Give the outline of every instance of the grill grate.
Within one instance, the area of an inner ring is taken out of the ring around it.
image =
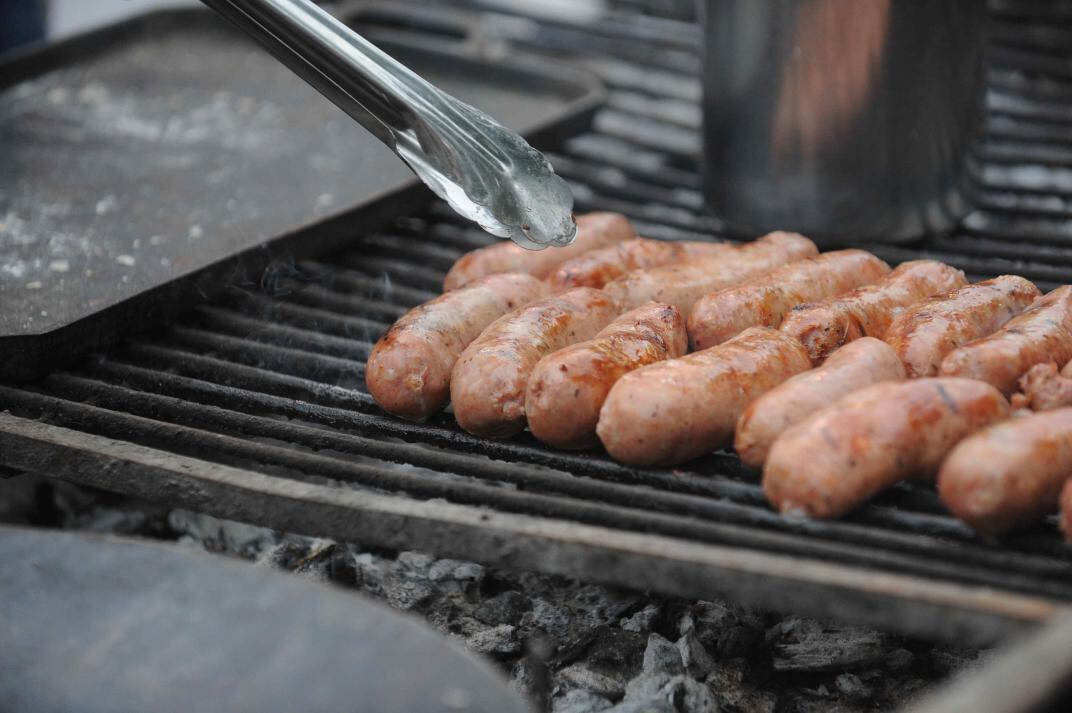
[[[269,290],[240,291],[198,308],[160,334],[140,339],[27,387],[0,386],[0,404],[14,416],[0,414],[0,462],[311,534],[351,538],[574,574],[693,596],[719,594],[759,604],[880,625],[932,637],[985,641],[1050,613],[1050,603],[1072,600],[1072,551],[1061,542],[1052,523],[998,543],[983,540],[945,513],[931,488],[899,487],[844,521],[824,523],[783,518],[767,509],[756,475],[729,453],[715,453],[680,470],[639,470],[618,465],[601,454],[567,454],[546,449],[527,436],[494,443],[460,432],[447,414],[417,426],[382,415],[364,389],[364,362],[377,336],[407,308],[437,295],[443,274],[458,255],[491,240],[436,203],[330,259],[280,265],[261,281]],[[550,159],[575,190],[578,210],[619,210],[630,217],[647,237],[686,239],[719,234],[719,220],[704,213],[695,158],[698,148],[697,34],[690,20],[691,2],[625,0],[598,28],[552,21],[518,23],[502,13],[487,15],[489,27],[524,49],[552,49],[600,74],[609,87],[609,101],[590,132],[567,141]],[[1012,2],[992,3],[996,25],[981,203],[955,234],[912,246],[874,246],[875,253],[892,261],[932,256],[964,269],[973,279],[1016,271],[1047,289],[1072,277],[1072,54],[1072,17],[1034,2],[1027,16]]]

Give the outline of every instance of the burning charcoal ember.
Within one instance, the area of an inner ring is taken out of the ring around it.
[[[822,672],[854,670],[882,664],[888,648],[886,638],[877,632],[850,628],[824,627],[813,620],[790,618],[775,627],[773,647],[773,667],[778,672]]]
[[[612,701],[584,689],[573,689],[561,696],[554,699],[552,706],[552,713],[598,713],[612,707]]]
[[[662,608],[655,604],[648,604],[642,609],[631,616],[621,619],[620,624],[621,628],[627,631],[631,631],[641,633],[647,633],[652,629],[654,624],[662,612]]]
[[[559,671],[555,678],[557,686],[562,690],[578,688],[591,692],[613,701],[620,700],[625,693],[626,681],[625,676],[621,673],[597,671],[583,664],[578,663],[567,666]]]
[[[673,643],[656,633],[649,634],[647,647],[644,653],[642,669],[645,674],[661,674],[678,675],[684,673],[685,669],[680,651]]]

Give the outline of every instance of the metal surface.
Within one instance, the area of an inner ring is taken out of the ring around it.
[[[216,711],[269,713],[275,711],[410,713],[460,711],[521,713],[529,709],[490,666],[448,643],[415,620],[353,593],[183,548],[94,535],[0,528],[0,678],[0,708],[25,713],[131,711]]]
[[[256,287],[266,266],[275,265],[281,273],[296,259],[348,243],[356,230],[371,228],[430,199],[403,164],[329,103],[208,10],[196,9],[155,13],[38,51],[5,65],[0,86],[0,308],[0,378],[28,378],[192,305],[232,284]],[[544,147],[584,126],[602,97],[595,78],[534,58],[508,53],[492,66],[470,48],[443,35],[414,37],[396,33],[377,35],[380,45],[457,96],[493,113]]]
[[[570,190],[545,159],[517,135],[486,114],[439,89],[371,43],[310,0],[202,0],[267,48],[283,63],[354,118],[410,166],[414,173],[434,192],[461,215],[480,224],[487,231],[533,249],[568,245],[576,235]]]
[[[34,384],[0,389],[0,407],[13,413],[0,426],[0,464],[286,529],[555,572],[690,597],[716,597],[959,643],[992,641],[1067,607],[1072,598],[1072,554],[1050,522],[1002,541],[983,540],[945,512],[932,489],[915,485],[896,488],[843,522],[809,522],[782,518],[767,507],[755,473],[724,452],[673,470],[637,470],[616,464],[600,453],[559,453],[522,436],[506,442],[484,441],[459,431],[448,414],[418,426],[383,415],[363,388],[364,363],[374,341],[404,310],[438,293],[444,272],[462,252],[492,242],[437,202],[366,234],[347,252],[268,274],[266,282],[291,291],[235,290],[185,316],[161,334],[144,338]],[[581,210],[621,210],[647,235],[658,238],[706,237],[721,230],[720,221],[704,212],[696,161],[699,132],[699,32],[686,21],[616,10],[597,20],[520,18],[503,13],[482,14],[489,47],[505,40],[523,49],[543,48],[600,74],[609,88],[608,105],[597,114],[593,130],[569,140],[551,159],[572,184]],[[1024,51],[1029,42],[995,42],[982,206],[951,236],[909,246],[875,245],[871,249],[891,260],[936,256],[979,277],[1007,272],[1023,274],[1047,289],[1072,277],[1072,155],[1060,159],[1072,125],[1050,117],[1070,116],[1072,72],[1054,59],[1072,45],[1072,28],[1051,18],[1029,19],[1002,13],[997,24],[1014,39],[1049,27],[1060,50]],[[381,8],[376,24],[428,32],[430,8]]]
[[[922,3],[910,0],[703,0],[705,55],[703,64],[705,188],[713,209],[733,228],[750,234],[782,229],[798,230],[826,244],[903,241],[929,233],[949,231],[970,207],[964,192],[982,119],[984,3],[974,0],[944,0]]]

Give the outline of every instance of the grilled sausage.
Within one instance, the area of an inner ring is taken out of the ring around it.
[[[1006,394],[1012,394],[1016,389],[1018,379],[1036,364],[1052,361],[1063,363],[1072,358],[1072,286],[1063,286],[1038,299],[1027,309],[990,336],[979,339],[949,353],[941,363],[940,375],[973,378],[990,383]]]
[[[876,282],[891,270],[886,263],[867,252],[853,249],[832,252],[788,264],[737,286],[723,289],[706,295],[695,304],[688,321],[689,338],[694,349],[704,349],[721,343],[751,326],[779,327],[788,311],[796,305],[834,297],[854,288]]]
[[[817,366],[838,347],[863,336],[882,338],[893,320],[907,307],[925,297],[967,284],[963,272],[942,263],[930,260],[904,262],[876,284],[858,288],[840,297],[814,304],[796,306],[786,318],[781,327],[783,331],[798,338],[805,346]]]
[[[864,337],[849,344],[837,351],[820,367],[794,376],[757,399],[744,411],[736,426],[735,449],[746,464],[757,468],[763,464],[773,443],[787,429],[848,394],[880,382],[904,380],[905,372],[897,356],[887,344],[874,338]]]
[[[605,289],[628,310],[653,301],[674,304],[686,317],[698,298],[712,291],[733,285],[791,262],[818,254],[813,242],[795,233],[775,232],[720,255],[694,259],[661,267],[635,271],[606,285]]]
[[[900,314],[889,327],[884,338],[895,350],[904,364],[909,377],[937,376],[943,358],[951,351],[971,341],[991,334],[1029,306],[1040,294],[1033,283],[1019,276],[1004,275],[938,295],[917,303]]]
[[[1072,487],[1067,481],[1061,491],[1060,500],[1060,516],[1059,525],[1067,542],[1072,542]]]
[[[939,495],[950,511],[977,531],[987,534],[999,534],[1030,523],[1057,509],[1061,488],[1072,474],[1072,407],[1013,419],[990,427],[965,439],[954,448],[941,466],[937,482]]]
[[[932,476],[949,450],[964,437],[1007,416],[1010,408],[1005,398],[992,386],[975,380],[952,378],[928,378],[878,384],[850,394],[783,433],[773,444],[763,472],[763,489],[772,506],[784,513],[799,513],[818,518],[834,518],[845,514],[884,489],[906,478]]]
[[[728,243],[684,242],[672,242],[639,238],[601,249],[591,251],[560,264],[547,279],[553,292],[580,286],[601,288],[609,282],[635,270],[655,267],[696,257],[712,257],[733,250],[734,246]]]
[[[1014,407],[1028,408],[1034,411],[1043,411],[1072,406],[1072,360],[1059,372],[1055,363],[1037,364],[1029,369],[1019,380],[1020,393],[1014,395],[1013,400]]]
[[[570,346],[543,358],[537,365],[529,380],[525,409],[530,430],[536,438],[555,447],[573,449],[590,447],[599,444],[595,432],[600,410],[611,388],[624,374],[651,363],[684,355],[687,350],[687,338],[683,319],[676,308],[666,304],[653,303],[628,312],[612,322],[591,340]]]
[[[475,435],[504,438],[522,431],[525,423],[525,398],[528,379],[533,369],[542,357],[571,344],[590,339],[617,316],[620,311],[616,302],[601,291],[589,288],[577,288],[532,303],[493,322],[459,357],[452,373],[450,391],[455,418],[461,427]]]
[[[421,421],[441,409],[448,401],[450,376],[458,356],[493,321],[527,303],[544,296],[547,287],[538,279],[525,274],[501,274],[482,278],[461,289],[450,292],[412,309],[398,320],[376,343],[367,361],[366,382],[370,393],[384,411],[405,418]]]
[[[597,434],[610,455],[621,462],[637,465],[671,464],[686,461],[729,443],[738,417],[751,401],[791,376],[810,367],[807,354],[797,341],[772,329],[758,327],[749,329],[724,344],[679,358],[656,363],[626,374],[612,388],[600,412]]]
[[[447,273],[444,282],[444,290],[451,290],[485,275],[510,272],[531,274],[541,279],[547,276],[559,265],[588,251],[637,238],[633,225],[621,214],[596,211],[576,218],[577,233],[573,243],[564,247],[551,247],[541,250],[530,250],[508,241],[472,251],[459,258]]]

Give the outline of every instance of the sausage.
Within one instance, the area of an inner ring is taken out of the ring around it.
[[[694,259],[661,267],[635,271],[606,285],[605,290],[628,310],[653,301],[674,304],[686,318],[694,303],[705,294],[732,285],[799,259],[816,255],[818,251],[813,242],[795,233],[775,232],[720,255]]]
[[[784,432],[772,445],[763,473],[763,489],[772,506],[784,513],[799,513],[818,518],[835,518],[847,513],[882,490],[908,477],[928,477],[935,473],[945,455],[959,440],[983,427],[1007,417],[1010,405],[998,390],[983,382],[957,378],[927,378],[877,384],[846,396]]]
[[[866,336],[836,351],[821,367],[794,376],[757,399],[744,411],[736,425],[735,450],[747,465],[758,467],[763,464],[773,443],[784,431],[845,395],[880,382],[904,380],[905,376],[904,368],[891,347],[884,342]]]
[[[551,247],[541,250],[529,250],[511,242],[506,241],[472,251],[459,258],[448,272],[444,280],[444,290],[454,289],[472,280],[489,274],[506,273],[527,273],[543,279],[561,264],[590,250],[602,248],[637,237],[631,222],[619,213],[597,212],[580,216],[576,219],[577,233],[573,243],[564,247]]]
[[[991,334],[1029,306],[1041,294],[1033,283],[1019,276],[1005,275],[960,288],[917,303],[900,314],[889,327],[884,338],[894,349],[904,364],[909,377],[937,376],[944,355],[969,342]]]
[[[1032,522],[1057,509],[1061,488],[1072,473],[1072,407],[1013,419],[990,427],[965,439],[954,448],[941,466],[937,482],[939,496],[953,514],[983,534],[1000,534]]]
[[[446,293],[407,312],[377,341],[368,359],[366,370],[366,384],[375,401],[388,413],[412,420],[422,420],[441,409],[448,401],[451,372],[459,355],[493,321],[527,303],[544,296],[547,288],[540,280],[525,274],[501,274],[482,278],[458,290]]]
[[[720,344],[751,326],[779,327],[788,311],[796,305],[834,297],[854,288],[876,282],[891,270],[887,264],[867,251],[851,249],[831,252],[791,263],[739,285],[705,295],[694,306],[688,322],[688,332],[693,348],[699,350]]]
[[[1015,394],[1012,399],[1014,407],[1028,408],[1034,411],[1043,411],[1072,406],[1072,360],[1059,372],[1054,362],[1033,365],[1018,381],[1021,393]]]
[[[1006,394],[1011,394],[1016,390],[1018,379],[1036,364],[1052,361],[1063,363],[1072,358],[1072,286],[1062,286],[1038,299],[1028,308],[990,336],[979,339],[950,352],[943,360],[940,367],[940,375],[973,378],[990,383]]]
[[[1072,488],[1067,481],[1061,491],[1060,500],[1060,516],[1059,525],[1066,541],[1072,542]]]
[[[942,263],[930,260],[904,262],[876,284],[858,288],[842,296],[818,303],[796,306],[781,325],[783,331],[798,338],[805,346],[817,366],[838,347],[863,336],[882,338],[893,320],[907,307],[925,297],[964,285],[966,281],[963,272]]]
[[[601,291],[590,288],[577,288],[533,302],[496,320],[460,355],[452,373],[450,390],[455,419],[464,430],[479,436],[505,438],[520,432],[525,426],[525,397],[529,375],[542,357],[571,344],[590,339],[621,313],[617,303]]]
[[[596,427],[600,410],[612,386],[625,374],[647,364],[684,355],[687,350],[687,337],[683,318],[675,307],[667,304],[652,303],[626,313],[612,322],[591,340],[570,346],[543,358],[537,365],[529,380],[525,409],[530,430],[536,438],[557,448],[574,449],[597,446]]]
[[[747,330],[721,345],[676,359],[655,363],[624,375],[612,388],[600,412],[597,428],[598,437],[611,456],[621,462],[637,465],[673,464],[685,461],[730,443],[737,418],[751,401],[791,376],[810,367],[806,352],[797,341],[770,328],[756,327]]]
[[[682,242],[672,242],[639,238],[601,249],[591,251],[560,264],[547,279],[553,292],[580,286],[601,288],[609,282],[635,270],[655,267],[696,257],[707,257],[719,255],[734,249],[730,243]]]

